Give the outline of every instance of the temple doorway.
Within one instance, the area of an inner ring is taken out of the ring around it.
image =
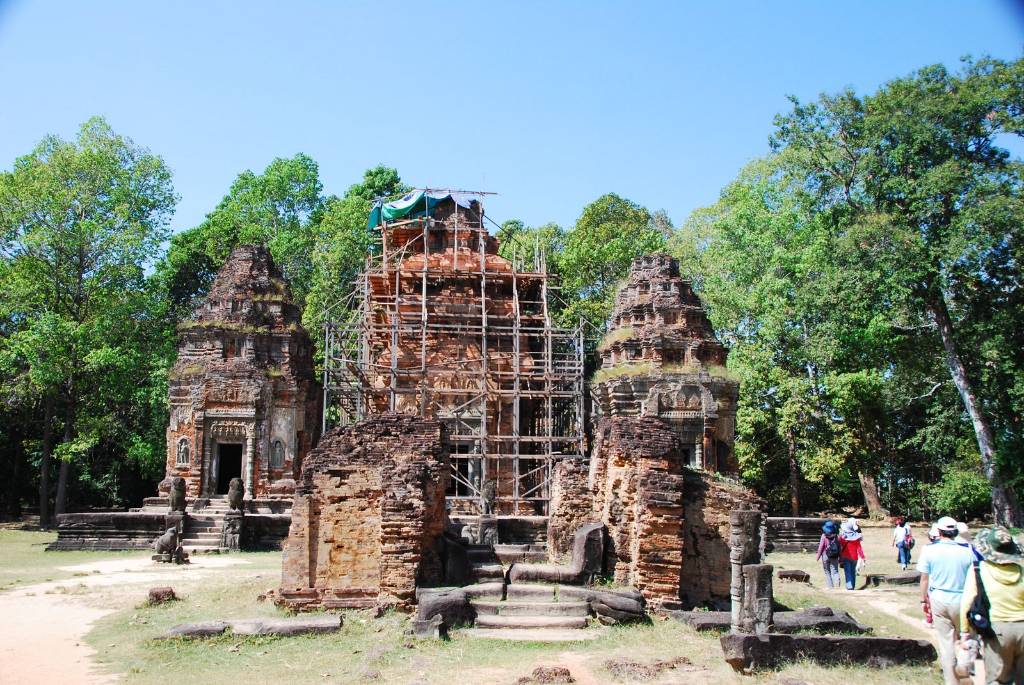
[[[242,475],[242,444],[218,443],[218,459],[217,476],[215,492],[219,495],[227,494],[231,479]]]

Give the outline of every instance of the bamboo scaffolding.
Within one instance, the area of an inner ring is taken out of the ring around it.
[[[496,482],[498,510],[510,514],[546,514],[552,468],[557,459],[584,455],[583,326],[561,327],[554,323],[549,303],[558,287],[547,271],[545,255],[534,249],[532,272],[514,255],[511,261],[497,255],[485,226],[482,208],[476,216],[455,206],[452,215],[415,218],[381,225],[377,245],[344,302],[334,305],[324,329],[324,425],[351,423],[381,410],[409,411],[447,423],[452,447],[452,483],[448,496],[465,508],[481,505],[483,485],[491,478]],[[462,356],[437,358],[455,349]],[[453,382],[465,387],[445,387]]]

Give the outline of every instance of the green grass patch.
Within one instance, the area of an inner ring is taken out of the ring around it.
[[[57,539],[54,531],[33,531],[0,529],[0,592],[32,584],[66,579],[80,576],[81,572],[65,570],[61,568],[97,561],[115,559],[121,557],[127,559],[138,558],[146,553],[134,552],[71,551],[45,552],[45,546]]]

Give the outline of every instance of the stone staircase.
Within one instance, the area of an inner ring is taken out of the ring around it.
[[[590,640],[599,636],[601,631],[585,630],[590,624],[590,611],[588,602],[578,597],[560,596],[556,585],[514,584],[506,585],[501,582],[488,582],[466,587],[466,591],[476,615],[474,627],[466,630],[466,634],[476,638],[512,641],[553,642],[573,642]]]
[[[198,500],[188,509],[181,541],[186,552],[190,554],[219,553],[223,550],[221,546],[224,518],[229,509],[227,497],[212,497],[207,500]]]
[[[533,562],[544,562],[547,558],[546,545],[540,544],[497,544],[495,545],[467,545],[466,550],[471,566],[471,574],[474,581],[478,583],[503,580],[507,569],[512,563]]]

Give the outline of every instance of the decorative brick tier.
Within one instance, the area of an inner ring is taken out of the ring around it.
[[[666,253],[637,257],[633,262],[628,280],[618,293],[608,332],[600,345],[601,367],[594,377],[591,387],[603,416],[654,417],[671,426],[680,438],[684,461],[689,465],[712,471],[734,473],[738,470],[733,451],[738,385],[725,368],[727,350],[716,338],[703,306],[688,281],[680,276],[678,261]]]

